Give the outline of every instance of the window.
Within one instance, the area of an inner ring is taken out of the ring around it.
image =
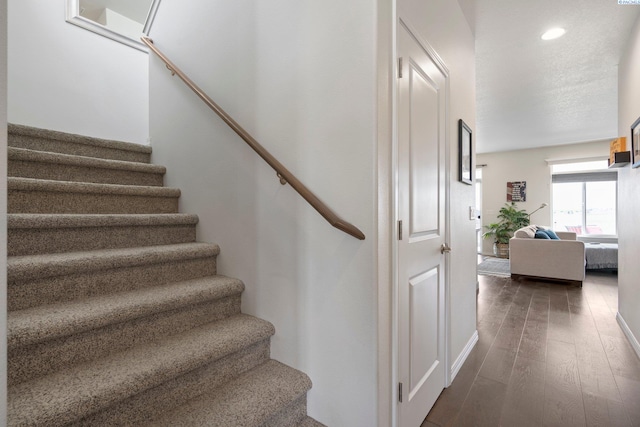
[[[160,0],[66,0],[66,21],[116,41],[145,52],[147,48],[140,40],[141,35],[148,35]]]
[[[604,235],[613,236],[617,235],[616,215],[617,201],[617,172],[606,170],[606,161],[602,163],[589,162],[589,164],[564,164],[552,166],[552,207],[553,223],[554,229],[561,230],[573,231],[582,236]]]

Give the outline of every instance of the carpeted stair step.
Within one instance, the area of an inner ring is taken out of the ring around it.
[[[135,214],[131,215],[121,214],[117,215],[83,214],[8,214],[7,219],[8,256],[13,256],[119,248],[162,245],[193,242],[196,238],[196,226],[198,219],[197,215],[183,214]]]
[[[273,360],[271,360],[243,374],[229,383],[187,403],[170,413],[162,414],[156,419],[147,424],[148,427],[205,426],[218,427],[286,427],[299,425],[306,413],[306,393],[311,387],[311,380],[303,373]]]
[[[178,199],[180,195],[180,189],[149,186],[137,186],[72,182],[10,177],[8,181],[8,213],[64,213],[87,214],[117,214],[178,213]]]
[[[188,330],[193,327],[240,313],[240,296],[244,288],[242,281],[221,276],[208,277],[64,303],[46,305],[8,313],[9,384],[15,384],[71,366],[137,345]]]
[[[127,185],[158,186],[163,186],[163,179],[166,169],[162,166],[145,163],[103,159],[91,157],[37,151],[12,147],[8,147],[8,176],[43,179],[48,180],[118,184]]]
[[[168,381],[162,384],[137,395],[127,398],[101,411],[97,412],[69,425],[76,427],[115,426],[135,426],[144,425],[162,413],[171,411],[183,404],[203,394],[232,380],[241,374],[269,360],[270,356],[270,340],[266,339],[227,356],[205,365],[186,374]]]
[[[185,243],[181,244],[54,254],[7,257],[8,308],[10,311],[24,309],[36,306],[141,288],[202,277],[216,274],[216,257],[219,253],[219,247],[213,244],[199,243]]]
[[[135,162],[150,163],[151,150],[150,146],[83,136],[62,132],[35,128],[21,125],[8,124],[8,146],[33,150],[100,158]]]
[[[169,337],[80,365],[10,387],[8,403],[9,425],[58,426],[73,422],[114,405],[131,396],[143,394],[148,390],[153,396],[154,388],[216,361],[227,363],[234,359],[227,357],[269,339],[274,333],[273,326],[267,322],[247,315],[239,315],[199,327],[182,334]],[[171,407],[175,395],[169,394],[163,398],[167,408]],[[144,405],[145,398],[139,402]]]

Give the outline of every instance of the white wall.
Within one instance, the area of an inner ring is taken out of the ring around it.
[[[115,11],[108,8],[105,8],[98,21],[99,23],[120,34],[127,36],[134,40],[138,39],[139,35],[143,33],[144,23],[137,22],[134,20]]]
[[[498,211],[506,203],[506,187],[508,181],[526,181],[527,189],[527,202],[517,202],[517,207],[531,213],[543,203],[551,204],[551,171],[546,159],[563,159],[601,157],[607,158],[609,154],[609,141],[596,141],[584,143],[531,149],[477,154],[477,164],[487,164],[482,170],[483,199],[482,204],[482,222],[483,226],[496,222]],[[531,220],[532,224],[551,225],[551,205],[532,215]],[[489,255],[493,253],[493,241],[486,238],[483,242],[483,253]]]
[[[0,0],[0,230],[4,230],[0,234],[0,361],[0,425],[6,425],[7,367],[7,352],[6,321],[7,317],[6,297],[7,293],[6,274],[7,263],[6,232],[4,232],[7,228],[6,213],[7,188],[6,184],[7,170],[7,106],[6,102],[7,96],[7,34],[6,30],[7,14],[7,0]]]
[[[474,39],[468,23],[457,2],[442,0],[426,2],[417,0],[398,0],[398,15],[411,25],[442,59],[449,71],[450,79],[449,133],[451,194],[450,199],[450,227],[451,231],[450,244],[452,251],[450,255],[450,320],[451,324],[450,359],[451,365],[456,361],[476,331],[476,275],[475,222],[469,219],[469,206],[475,206],[475,187],[458,182],[458,120],[463,119],[474,131],[476,118],[475,107],[475,62]]]
[[[637,343],[640,338],[640,282],[640,263],[638,263],[638,251],[640,239],[640,226],[638,222],[638,212],[640,212],[640,169],[623,168],[619,173],[618,195],[619,211],[619,273],[618,278],[619,300],[619,313],[629,327],[635,341],[636,349],[640,357],[640,348]],[[640,17],[631,35],[627,49],[619,65],[618,109],[619,115],[618,130],[620,135],[625,135],[630,138],[630,125],[640,117],[640,85]]]
[[[187,9],[180,0],[162,0],[150,35],[161,49],[333,210],[367,234],[362,242],[331,227],[288,186],[280,186],[274,172],[153,57],[150,66],[150,127],[155,163],[168,165],[167,183],[182,188],[181,210],[200,215],[199,240],[220,243],[219,272],[242,279],[247,287],[243,297],[243,310],[273,322],[277,331],[272,341],[272,357],[306,372],[315,384],[309,395],[309,414],[331,426],[376,426],[377,407],[375,256],[376,241],[375,214],[376,109],[375,50],[376,45],[375,2],[370,0],[304,2],[285,0],[193,1]]]
[[[148,137],[148,63],[147,54],[71,24],[65,22],[65,0],[8,0],[8,122],[74,133],[146,144]]]
[[[390,87],[395,80],[388,73],[391,59],[379,61],[389,53],[390,22],[392,2],[366,0],[301,3],[293,0],[277,0],[267,5],[255,0],[232,2],[199,0],[186,11],[178,0],[162,0],[151,34],[155,44],[337,213],[363,230],[368,239],[360,242],[332,228],[290,188],[280,186],[273,172],[153,56],[150,67],[150,127],[155,163],[168,165],[167,183],[182,188],[181,210],[200,215],[199,239],[220,243],[219,272],[243,279],[247,287],[243,299],[243,310],[274,322],[277,332],[272,342],[272,356],[309,374],[315,384],[309,395],[309,414],[330,426],[385,426],[391,411],[377,409],[379,384],[388,385],[388,376],[377,372],[378,337],[388,341],[390,295],[384,287],[391,263],[387,229],[377,235],[379,224],[389,224],[391,209],[383,209],[390,193]],[[468,206],[475,204],[473,187],[457,183],[457,120],[463,117],[472,127],[475,123],[474,41],[458,3],[439,0],[427,7],[417,3],[408,5],[423,17],[416,25],[440,55],[451,72],[450,120],[452,195],[452,278],[452,361],[456,359],[475,331],[475,238],[473,221],[468,220]],[[193,21],[193,16],[207,16],[206,26]],[[384,52],[377,56],[377,43]]]

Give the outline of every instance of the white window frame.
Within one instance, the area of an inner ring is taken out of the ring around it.
[[[616,179],[604,180],[588,180],[590,179],[573,181],[582,184],[582,193],[581,197],[582,201],[582,229],[586,233],[587,219],[587,207],[586,184],[588,182],[602,181],[606,182],[615,181],[615,206],[616,228],[615,234],[584,234],[578,235],[580,237],[584,239],[613,238],[617,239],[618,235],[618,183],[617,175],[616,171],[606,169],[602,170],[594,170],[574,172],[567,172],[553,173],[553,169],[551,169],[551,213],[552,223],[555,224],[554,217],[554,208],[553,204],[554,196],[554,184],[563,182],[554,182],[553,177],[556,176],[577,176],[579,175],[586,176],[594,174],[606,174]],[[571,182],[568,179],[566,182]]]
[[[131,47],[144,52],[148,52],[148,48],[138,39],[134,39],[122,34],[96,22],[86,18],[80,15],[80,0],[67,0],[66,5],[66,21],[70,23],[95,33]],[[150,9],[145,22],[143,30],[140,36],[148,36],[151,25],[155,17],[160,1],[161,0],[152,0]]]

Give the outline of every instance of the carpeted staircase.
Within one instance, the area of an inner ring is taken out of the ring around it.
[[[306,415],[306,394],[312,385],[307,375],[270,359],[270,338],[275,332],[271,323],[239,312],[243,282],[216,274],[217,245],[196,242],[197,216],[178,213],[179,189],[163,187],[164,167],[149,164],[151,147],[10,125],[8,156],[8,328],[9,426],[111,426],[134,425],[165,426],[323,426]]]

